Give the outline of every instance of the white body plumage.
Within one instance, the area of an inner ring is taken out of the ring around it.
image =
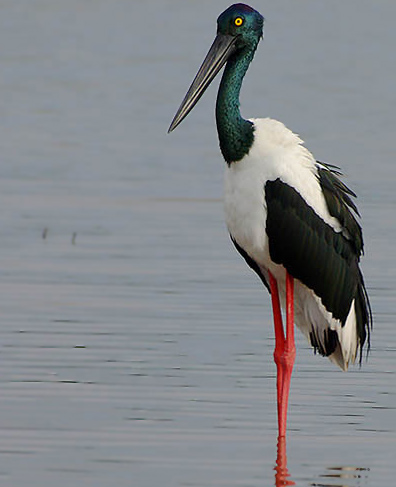
[[[278,283],[281,302],[285,306],[285,284],[286,272],[283,266],[275,263],[271,260],[266,225],[267,213],[264,187],[267,181],[279,179],[295,189],[320,218],[332,228],[334,232],[346,232],[340,222],[330,214],[318,178],[318,169],[320,165],[313,156],[302,144],[302,140],[280,122],[268,118],[250,120],[254,125],[254,142],[248,154],[240,161],[227,165],[225,175],[225,187],[224,202],[226,222],[230,234],[233,239],[259,267],[268,283],[268,271],[272,272]],[[295,323],[309,341],[312,329],[320,337],[327,328],[337,332],[339,344],[329,358],[346,371],[349,362],[354,362],[358,347],[357,328],[354,302],[353,300],[344,326],[327,310],[318,296],[296,278],[295,285]]]

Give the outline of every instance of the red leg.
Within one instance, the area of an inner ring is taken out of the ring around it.
[[[275,341],[274,360],[277,366],[277,393],[278,415],[279,420],[279,408],[281,401],[281,396],[283,377],[283,371],[280,365],[280,358],[283,353],[285,345],[285,338],[282,320],[281,308],[280,305],[278,287],[277,282],[273,275],[269,272],[270,287],[273,312],[275,336]]]
[[[275,336],[276,341],[274,355],[274,359],[277,366],[277,392],[278,414],[278,425],[279,437],[286,436],[287,413],[289,392],[292,372],[295,358],[294,327],[294,278],[286,271],[286,339],[284,333],[280,308],[278,288],[276,280],[269,271],[270,287],[274,318]]]
[[[275,332],[275,336],[276,344],[274,353],[281,352],[283,352],[284,347],[285,343],[285,337],[283,327],[281,311],[277,282],[273,275],[269,272],[270,287],[271,291],[271,296],[273,311]]]
[[[286,432],[287,414],[289,393],[292,373],[295,360],[296,351],[294,337],[294,278],[286,271],[286,337],[284,350],[281,358],[281,362],[283,370],[281,401],[281,414],[279,420],[279,436],[286,436]]]
[[[287,465],[286,444],[286,439],[283,435],[282,437],[278,437],[278,442],[277,455],[276,466],[274,467],[275,473],[275,487],[288,486],[292,486],[296,483],[290,479],[290,475],[288,471]]]

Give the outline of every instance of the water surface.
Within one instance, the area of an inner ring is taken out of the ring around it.
[[[215,34],[215,17],[227,6],[226,2],[168,0],[164,2],[24,0],[3,2],[0,8],[1,74],[0,261],[0,358],[1,362],[0,433],[0,483],[6,486],[172,486],[274,486],[277,460],[274,347],[269,297],[259,282],[232,248],[222,219],[222,167],[213,120],[215,86],[210,88],[196,109],[174,134],[166,136],[167,127]],[[364,271],[376,321],[369,360],[345,374],[312,352],[300,335],[291,392],[287,452],[289,479],[299,486],[376,486],[394,484],[396,382],[395,339],[394,179],[395,29],[396,7],[392,1],[340,0],[330,2],[278,0],[255,5],[266,16],[266,35],[246,80],[242,98],[244,115],[277,117],[301,135],[318,159],[341,165],[358,197],[365,233]]]

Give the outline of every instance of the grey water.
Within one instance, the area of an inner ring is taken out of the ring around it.
[[[222,195],[223,162],[219,153],[213,115],[217,82],[211,87],[186,121],[170,136],[167,127],[213,39],[217,15],[229,5],[226,1],[135,0],[3,0],[0,5],[0,116],[0,486],[65,487],[72,485],[103,487],[255,486],[287,485],[276,480],[277,440],[271,309],[267,292],[233,249],[223,222]],[[373,308],[374,322],[369,358],[343,374],[327,360],[314,355],[306,342],[297,334],[297,360],[292,382],[287,443],[288,481],[298,486],[386,486],[395,485],[396,423],[396,371],[395,158],[396,5],[393,1],[343,0],[267,0],[252,3],[266,18],[265,35],[246,79],[241,99],[244,116],[276,117],[300,135],[317,159],[341,166],[351,187],[357,192],[365,238],[365,254],[362,265]]]

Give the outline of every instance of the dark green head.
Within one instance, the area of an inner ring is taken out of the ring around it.
[[[227,9],[218,17],[217,22],[218,27],[217,32],[218,34],[229,35],[236,38],[236,49],[251,48],[255,49],[258,43],[263,36],[263,29],[264,19],[261,14],[249,6],[244,4],[239,3],[231,6]]]
[[[192,109],[196,104],[214,78],[228,60],[248,59],[248,63],[243,67],[246,71],[248,64],[252,58],[259,42],[263,35],[263,27],[264,19],[261,14],[252,8],[244,4],[233,4],[218,17],[217,24],[218,24],[217,35],[210,49],[177,112],[169,128],[169,132],[176,128]]]

